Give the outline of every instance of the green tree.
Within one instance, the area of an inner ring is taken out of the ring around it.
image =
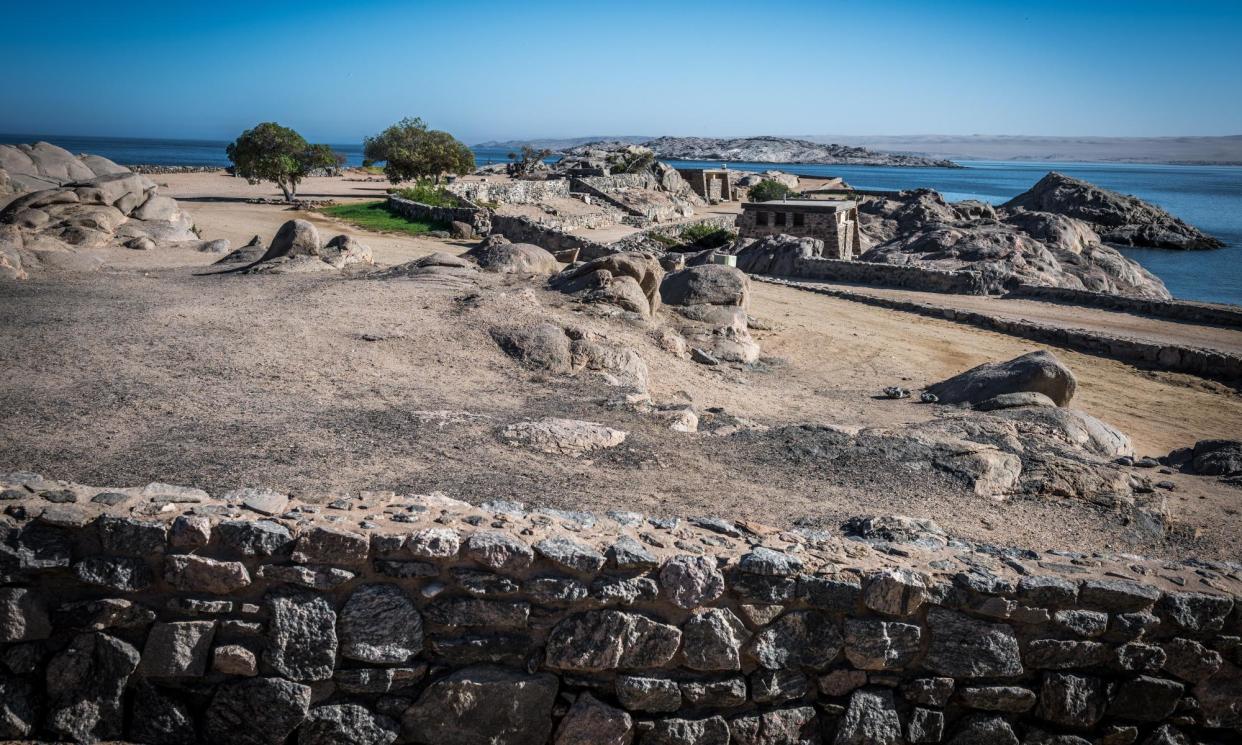
[[[751,201],[758,202],[772,201],[787,198],[795,193],[793,189],[779,182],[769,179],[765,179],[749,189],[748,196]]]
[[[384,173],[392,183],[430,178],[438,182],[445,173],[463,175],[473,170],[475,163],[473,152],[449,133],[431,129],[419,118],[405,118],[377,135],[364,139],[364,157],[371,162],[385,162]]]
[[[300,181],[316,169],[338,167],[344,160],[327,145],[309,143],[296,131],[273,122],[264,122],[242,133],[226,150],[227,156],[234,166],[236,174],[255,184],[265,180],[278,184],[287,202],[296,198],[297,187]]]

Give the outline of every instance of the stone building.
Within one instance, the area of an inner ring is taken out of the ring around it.
[[[737,200],[737,189],[734,185],[731,172],[726,168],[719,169],[677,169],[678,173],[688,182],[695,193],[711,204]]]
[[[745,202],[736,222],[740,237],[755,238],[782,234],[820,239],[825,243],[824,258],[853,259],[861,254],[857,202],[842,200],[783,200],[785,201]]]

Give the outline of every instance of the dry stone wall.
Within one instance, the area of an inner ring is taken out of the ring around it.
[[[444,496],[367,492],[306,504],[271,491],[244,488],[214,498],[200,490],[163,484],[107,490],[10,473],[0,485],[0,738],[86,740],[121,738],[142,743],[411,743],[477,745],[737,745],[905,743],[1228,743],[1242,737],[1242,565],[1018,550],[951,540],[930,521],[892,518],[853,520],[842,531],[786,530],[713,518],[680,520],[617,512],[602,516],[495,503],[474,506]]]
[[[916,290],[926,292],[984,295],[999,289],[988,287],[980,273],[971,271],[945,271],[913,266],[836,259],[802,258],[795,262],[795,276],[802,278],[856,283]]]

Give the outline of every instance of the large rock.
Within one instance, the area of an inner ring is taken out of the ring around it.
[[[854,666],[863,670],[899,670],[908,667],[920,650],[921,629],[918,625],[885,621],[854,619],[847,618],[845,622],[845,655]]]
[[[1040,350],[1000,363],[986,363],[951,378],[928,387],[927,391],[936,395],[943,404],[976,404],[1005,393],[1034,392],[1045,394],[1059,406],[1066,406],[1073,397],[1078,384],[1072,372],[1049,352]]]
[[[716,599],[725,591],[725,580],[712,557],[682,555],[672,557],[663,564],[659,578],[662,589],[672,602],[679,607],[689,609],[703,605]]]
[[[46,687],[48,698],[46,726],[48,730],[79,742],[119,738],[123,733],[122,697],[129,678],[139,664],[140,656],[137,650],[127,643],[103,633],[86,633],[74,637],[68,646],[49,661],[46,672]]]
[[[163,745],[195,745],[198,741],[193,713],[188,706],[171,692],[163,690],[149,683],[144,682],[136,687],[130,719],[129,739],[135,742]]]
[[[665,304],[674,306],[713,305],[734,306],[744,308],[749,306],[749,279],[745,273],[736,268],[717,264],[697,265],[669,274],[660,285],[660,297]]]
[[[286,222],[279,228],[262,260],[286,256],[319,256],[321,251],[321,243],[317,228],[307,220],[295,219]]]
[[[797,266],[800,259],[823,258],[824,244],[822,240],[784,235],[775,235],[756,240],[742,239],[734,245],[733,250],[736,256],[737,269],[751,273],[792,276],[797,273]]]
[[[551,253],[537,245],[526,243],[517,243],[491,244],[485,243],[466,252],[463,256],[474,261],[486,271],[500,273],[533,274],[551,275],[559,271],[559,264]]]
[[[1094,726],[1104,716],[1109,700],[1109,689],[1103,680],[1093,677],[1061,673],[1045,673],[1039,699],[1037,714],[1043,720],[1067,727],[1086,729]]]
[[[39,592],[25,588],[10,587],[12,588],[0,588],[0,643],[11,643],[49,638],[52,629],[45,603]]]
[[[603,302],[617,305],[645,316],[653,314],[658,310],[660,301],[660,287],[665,273],[658,260],[651,256],[636,252],[608,254],[561,273],[552,279],[552,286],[564,292],[575,295],[587,302]],[[646,300],[644,309],[638,299],[639,293]]]
[[[1088,222],[1107,243],[1126,245],[1187,250],[1218,248],[1224,245],[1220,240],[1205,234],[1156,206],[1132,196],[1120,194],[1054,171],[1047,174],[1030,189],[1001,205],[1002,209],[1054,213]]]
[[[155,678],[199,678],[205,674],[216,625],[216,621],[181,621],[154,625],[148,635],[139,668],[140,675]]]
[[[204,716],[204,732],[212,741],[236,743],[240,745],[280,745],[306,719],[311,701],[311,687],[279,678],[255,678],[244,682],[219,685]]]
[[[476,666],[459,670],[431,684],[403,715],[403,727],[408,740],[427,745],[530,745],[547,742],[552,730],[552,710],[558,687],[557,677],[547,674],[531,675],[507,669],[487,666]]]
[[[1242,475],[1242,441],[1217,439],[1199,441],[1194,445],[1187,468],[1190,472],[1205,475],[1229,476]]]

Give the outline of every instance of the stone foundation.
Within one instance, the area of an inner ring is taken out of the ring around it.
[[[523,745],[873,743],[1228,743],[1242,738],[1242,566],[1019,550],[950,540],[929,521],[893,518],[850,521],[843,533],[781,529],[709,518],[684,520],[527,509],[512,503],[469,504],[442,496],[366,492],[305,504],[265,490],[242,489],[214,498],[199,490],[163,484],[104,490],[13,473],[0,482],[0,737],[181,743],[392,743]]]
[[[980,295],[998,292],[1000,288],[989,288],[979,272],[963,271],[945,271],[907,265],[900,265],[835,259],[807,258],[797,260],[795,265],[796,275],[801,278],[854,283],[909,289],[925,292]]]

